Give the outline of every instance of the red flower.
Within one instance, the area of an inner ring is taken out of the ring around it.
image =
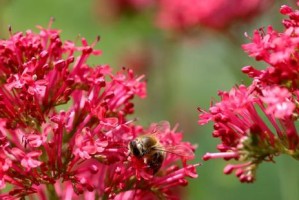
[[[208,153],[203,157],[204,161],[213,158],[235,159],[241,162],[241,164],[228,164],[224,170],[224,173],[229,174],[235,171],[236,176],[243,182],[254,182],[257,166],[264,161],[273,161],[273,158],[281,154],[287,154],[298,160],[299,158],[299,136],[295,124],[299,115],[298,104],[298,46],[299,42],[297,34],[298,24],[298,11],[293,11],[289,6],[282,6],[281,13],[288,15],[291,19],[283,21],[286,29],[282,32],[275,31],[270,25],[266,33],[261,29],[255,31],[250,44],[243,45],[244,50],[251,56],[256,58],[256,60],[265,62],[270,65],[265,69],[259,70],[249,66],[244,67],[243,71],[253,79],[252,83],[248,88],[243,85],[232,89],[230,92],[220,92],[221,101],[211,106],[208,112],[200,109],[199,122],[202,125],[210,121],[214,121],[214,127],[213,136],[221,138],[221,143],[217,147],[220,153]]]
[[[255,31],[253,37],[251,38],[252,42],[248,44],[243,45],[244,50],[252,57],[258,60],[266,62],[269,66],[263,70],[258,70],[250,66],[243,68],[243,71],[251,77],[257,79],[266,84],[276,84],[283,85],[291,89],[298,89],[298,73],[299,68],[298,59],[299,58],[298,53],[299,40],[298,29],[299,20],[298,15],[298,10],[294,11],[288,6],[281,6],[281,13],[289,16],[289,19],[284,20],[283,23],[285,27],[282,32],[275,31],[270,25],[265,33],[262,29]]]
[[[268,106],[265,113],[269,114],[273,113],[274,117],[278,118],[279,119],[283,119],[291,117],[294,112],[295,108],[296,107],[294,102],[292,102],[292,97],[291,99],[292,94],[285,88],[281,88],[277,86],[263,91],[263,97],[261,97],[261,99],[264,103],[268,104]]]
[[[220,138],[222,143],[217,146],[220,153],[208,153],[204,155],[203,159],[208,160],[212,158],[224,158],[225,160],[234,159],[241,161],[243,164],[232,165],[230,164],[225,168],[224,173],[229,174],[235,170],[236,174],[242,182],[250,182],[254,181],[257,167],[262,161],[272,161],[273,157],[282,153],[289,154],[298,160],[299,144],[299,136],[296,130],[293,115],[295,107],[294,100],[286,89],[277,87],[262,89],[258,85],[254,84],[247,88],[242,85],[237,88],[233,88],[230,92],[220,92],[221,101],[211,106],[208,112],[201,110],[199,124],[202,125],[210,121],[214,121],[214,127],[213,136]],[[261,116],[266,116],[266,120]]]
[[[145,82],[141,80],[143,76],[136,77],[132,70],[123,69],[114,75],[108,65],[99,65],[92,68],[86,62],[90,55],[99,55],[100,51],[94,49],[95,42],[90,45],[82,37],[82,46],[77,46],[71,41],[63,42],[60,38],[58,30],[40,28],[40,34],[31,32],[11,34],[9,39],[0,41],[0,180],[0,188],[7,192],[0,195],[0,199],[10,199],[23,198],[30,195],[44,200],[48,194],[50,199],[77,199],[114,198],[130,197],[151,198],[155,196],[169,198],[173,198],[178,186],[187,185],[186,177],[196,177],[195,165],[188,165],[184,156],[167,154],[162,166],[156,175],[147,173],[148,164],[139,159],[140,168],[133,160],[137,159],[129,152],[128,144],[139,135],[151,133],[152,129],[148,130],[134,124],[134,121],[128,119],[128,115],[134,112],[134,105],[131,100],[137,95],[143,99],[146,95]],[[181,141],[183,135],[170,129],[168,125],[162,128],[158,134],[161,144],[171,146],[180,145],[191,155],[187,159],[192,159],[194,148],[189,143]],[[183,166],[179,167],[176,161],[183,160]],[[69,103],[62,109],[59,105]],[[145,176],[135,176],[141,174]]]

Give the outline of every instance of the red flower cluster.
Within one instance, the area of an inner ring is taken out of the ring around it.
[[[186,164],[186,157],[168,154],[157,174],[146,174],[147,164],[144,159],[135,157],[128,149],[128,143],[138,136],[151,133],[155,129],[159,129],[156,134],[162,146],[182,146],[191,153],[195,148],[187,142],[182,142],[182,134],[170,129],[169,124],[160,125],[154,124],[148,129],[134,124],[134,120],[130,120],[126,117],[134,111],[132,100],[136,95],[142,98],[146,96],[145,82],[141,81],[144,76],[136,77],[131,70],[124,69],[116,74],[112,74],[110,66],[104,65],[91,67],[87,64],[87,60],[90,55],[100,55],[100,51],[93,49],[96,42],[90,45],[82,37],[82,46],[77,46],[71,41],[62,41],[58,30],[39,28],[41,33],[37,34],[29,30],[25,33],[12,34],[8,40],[0,40],[0,184],[0,188],[7,192],[0,195],[1,199],[15,199],[33,195],[41,199],[93,199],[97,198],[108,199],[127,199],[135,197],[137,199],[153,199],[153,197],[170,198],[175,197],[177,186],[187,185],[186,177],[196,177],[195,166]],[[176,161],[182,160],[184,165],[181,169]],[[191,155],[187,159],[192,159]]]
[[[212,1],[204,0],[160,0],[158,4],[159,9],[158,18],[157,22],[159,26],[166,29],[185,30],[200,25],[208,27],[215,29],[225,29],[231,25],[238,20],[249,20],[259,14],[270,6],[274,1],[272,0],[253,0],[249,1],[245,0],[216,0]]]
[[[214,121],[214,127],[213,136],[221,139],[222,143],[217,146],[220,153],[207,153],[203,158],[206,160],[213,158],[235,159],[243,162],[235,165],[230,164],[224,169],[224,173],[229,174],[235,171],[237,177],[243,182],[250,182],[254,181],[257,167],[262,161],[273,161],[273,157],[283,153],[291,156],[296,159],[299,159],[299,136],[296,127],[299,113],[298,104],[299,94],[298,75],[299,65],[298,61],[299,57],[298,53],[299,43],[299,10],[293,11],[289,6],[281,6],[281,13],[289,16],[289,18],[283,21],[285,28],[283,32],[278,32],[269,27],[266,33],[262,30],[255,31],[251,43],[243,45],[244,50],[251,56],[257,60],[266,62],[269,66],[261,71],[250,66],[243,67],[243,72],[249,75],[253,80],[252,84],[248,87],[242,85],[233,89],[228,92],[220,92],[221,101],[211,106],[208,113],[200,109],[199,124],[204,124],[210,121]]]
[[[270,7],[274,2],[274,0],[215,0],[211,1],[207,0],[97,0],[96,10],[98,16],[104,20],[115,19],[122,15],[130,13],[143,13],[151,9],[155,10],[156,22],[157,26],[163,29],[178,31],[187,31],[196,27],[201,26],[207,27],[218,30],[222,30],[226,29],[232,25],[237,21],[249,21],[256,16],[260,14]]]

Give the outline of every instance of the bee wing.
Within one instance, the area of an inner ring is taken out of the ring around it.
[[[165,132],[166,130],[170,130],[170,123],[167,121],[161,121],[157,123],[151,125],[149,132],[154,135],[159,135],[161,133]]]
[[[195,155],[194,156],[194,152],[192,148],[184,145],[174,145],[176,146],[172,146],[164,147],[162,151],[164,151],[168,153],[174,154],[178,156],[182,157],[187,160],[189,160],[194,159]]]

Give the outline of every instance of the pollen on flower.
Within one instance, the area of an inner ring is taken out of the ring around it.
[[[182,157],[170,155],[166,157],[158,173],[146,180],[146,163],[129,154],[128,146],[129,142],[140,135],[148,134],[151,130],[136,124],[136,120],[130,120],[128,116],[134,112],[134,104],[131,100],[135,97],[146,98],[146,84],[143,80],[143,75],[137,77],[131,69],[122,69],[114,74],[108,65],[98,65],[91,68],[87,63],[88,58],[92,55],[98,56],[102,52],[94,48],[98,39],[90,45],[83,37],[79,45],[69,41],[61,41],[60,36],[60,31],[55,29],[38,27],[41,32],[35,33],[30,30],[13,34],[7,40],[0,40],[0,142],[0,187],[4,192],[0,194],[0,199],[23,199],[27,197],[35,199],[45,198],[48,194],[50,199],[92,199],[99,198],[104,199],[116,197],[116,199],[138,197],[146,197],[153,198],[159,196],[167,199],[173,197],[178,187],[186,185],[188,176],[194,179],[197,175],[195,169],[196,164],[187,164],[184,159],[182,166],[177,163]],[[161,143],[165,144],[182,146],[191,153],[195,148],[187,142],[181,141],[182,133],[175,132],[167,125],[160,129]],[[133,159],[138,160],[141,167],[136,164]],[[144,173],[138,180],[136,175]],[[61,104],[69,104],[62,109]]]

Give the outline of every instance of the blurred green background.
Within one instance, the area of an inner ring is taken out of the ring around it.
[[[253,184],[241,184],[234,175],[224,175],[222,171],[226,163],[222,160],[213,160],[203,163],[201,158],[205,152],[215,152],[218,140],[211,137],[212,125],[199,127],[197,123],[198,117],[197,106],[207,109],[212,98],[217,99],[217,90],[228,90],[236,84],[250,82],[240,71],[241,67],[248,65],[264,65],[257,63],[243,52],[240,45],[249,41],[244,37],[244,32],[251,34],[254,29],[272,24],[275,28],[282,30],[281,21],[282,17],[279,13],[279,5],[290,2],[284,1],[277,1],[273,7],[250,23],[241,24],[230,31],[229,38],[228,34],[209,30],[202,28],[197,34],[186,37],[174,37],[170,34],[155,27],[152,13],[140,13],[132,15],[121,16],[111,20],[104,14],[110,10],[98,9],[103,4],[96,0],[75,1],[71,0],[28,0],[24,1],[18,0],[0,0],[0,34],[2,38],[8,37],[8,26],[11,25],[13,32],[22,31],[29,29],[37,30],[34,26],[39,25],[46,27],[51,16],[55,18],[54,28],[61,29],[63,39],[77,40],[79,35],[85,37],[91,44],[99,34],[102,38],[96,47],[104,51],[102,56],[93,58],[88,62],[92,65],[103,64],[109,64],[116,69],[132,64],[140,74],[145,73],[148,84],[148,97],[143,100],[136,100],[136,116],[141,124],[147,125],[152,122],[157,122],[163,120],[169,120],[172,125],[179,123],[180,130],[184,132],[187,140],[198,144],[197,157],[196,162],[202,162],[202,166],[198,168],[199,178],[191,181],[186,189],[184,199],[191,200],[196,199],[223,200],[263,200],[267,199],[278,200],[299,200],[299,176],[298,163],[290,158],[282,156],[275,159],[276,163],[265,163],[260,166],[257,175],[257,181]]]

